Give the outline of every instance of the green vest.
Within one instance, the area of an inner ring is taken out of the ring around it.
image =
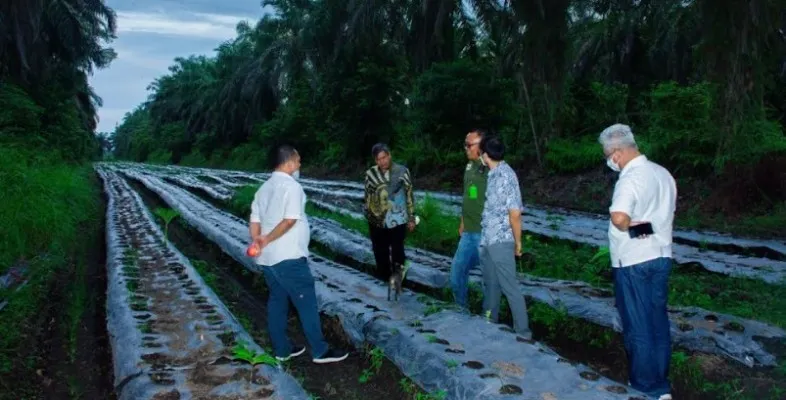
[[[463,199],[462,214],[464,222],[464,231],[468,232],[481,233],[481,217],[485,200],[485,196],[487,183],[488,169],[481,164],[480,160],[468,162],[465,168],[463,190]]]

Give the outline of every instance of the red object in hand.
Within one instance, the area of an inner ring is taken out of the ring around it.
[[[256,243],[252,243],[247,249],[246,254],[250,257],[256,257],[258,256],[260,252],[260,248],[259,247]]]

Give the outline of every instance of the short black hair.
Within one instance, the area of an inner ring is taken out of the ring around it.
[[[377,156],[380,152],[385,152],[389,154],[390,154],[390,151],[388,146],[384,143],[378,143],[373,146],[371,151],[372,155],[372,156],[375,160]]]
[[[277,168],[284,164],[293,158],[298,152],[293,146],[286,144],[279,146],[275,148],[275,152],[273,157],[274,168]]]
[[[504,144],[501,139],[497,136],[485,136],[482,140],[480,144],[480,148],[481,152],[487,154],[490,159],[494,161],[500,161],[504,158],[505,148]]]

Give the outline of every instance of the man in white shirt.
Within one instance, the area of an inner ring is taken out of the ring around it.
[[[327,363],[341,361],[347,358],[348,353],[329,348],[322,334],[313,278],[308,264],[310,229],[305,211],[306,197],[301,185],[297,181],[300,165],[300,156],[292,146],[280,146],[274,154],[276,167],[270,178],[261,185],[252,201],[249,230],[252,240],[261,250],[255,261],[260,266],[269,289],[268,312],[268,327],[276,358],[283,361],[305,353],[305,346],[292,346],[287,336],[287,322],[290,299],[296,308],[315,363]]]
[[[627,125],[615,124],[605,129],[599,137],[609,169],[620,173],[614,192],[610,209],[609,246],[613,270],[616,304],[622,324],[631,386],[659,400],[671,400],[668,375],[671,352],[670,325],[667,309],[669,275],[672,265],[672,228],[676,204],[677,190],[675,180],[665,168],[650,161],[640,153],[631,130]],[[651,232],[641,229],[651,223]]]

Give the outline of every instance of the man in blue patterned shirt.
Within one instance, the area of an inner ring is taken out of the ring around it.
[[[497,322],[501,295],[505,295],[511,310],[515,331],[527,339],[531,338],[525,301],[519,285],[516,273],[516,257],[521,255],[522,248],[521,239],[521,215],[523,208],[519,183],[515,171],[503,160],[505,147],[498,137],[488,136],[481,141],[481,160],[489,169],[485,199],[481,223],[480,261],[483,273],[484,293],[483,306],[490,320]]]

